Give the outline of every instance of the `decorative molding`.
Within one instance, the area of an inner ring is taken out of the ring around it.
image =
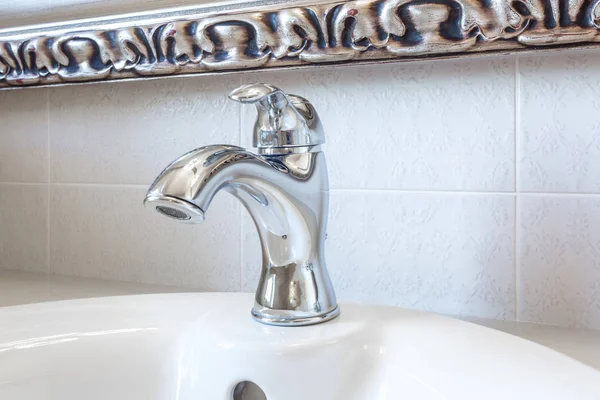
[[[178,12],[147,13],[129,18],[124,16],[45,26],[32,29],[15,29],[0,31],[0,87],[13,87],[200,73],[228,72],[277,67],[287,67],[311,64],[331,64],[385,60],[403,60],[430,57],[454,57],[477,52],[510,52],[554,46],[590,45],[599,41],[600,0],[390,0],[318,1],[309,2],[303,1],[238,3],[228,7],[208,7]]]

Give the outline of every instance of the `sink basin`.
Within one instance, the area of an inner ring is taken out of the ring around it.
[[[600,399],[600,372],[555,351],[513,336],[466,322],[427,313],[392,307],[343,304],[340,317],[323,324],[306,327],[276,327],[259,324],[248,313],[254,299],[252,294],[190,293],[111,297],[0,308],[0,399],[31,400],[117,400],[232,400],[234,389],[239,382],[248,381],[255,383],[269,400],[379,400],[402,399],[415,400],[528,399]],[[237,395],[236,399],[254,399]]]

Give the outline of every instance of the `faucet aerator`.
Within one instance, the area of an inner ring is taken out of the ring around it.
[[[204,211],[197,206],[182,199],[173,196],[163,195],[148,195],[144,201],[144,205],[148,208],[156,211],[162,215],[180,222],[196,224],[204,222]]]
[[[179,220],[189,220],[192,218],[188,214],[184,212],[174,208],[162,206],[156,206],[156,211],[168,217]]]

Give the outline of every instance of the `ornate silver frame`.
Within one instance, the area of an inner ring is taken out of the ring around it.
[[[519,51],[596,45],[599,40],[600,0],[349,0],[259,0],[246,2],[227,2],[123,15],[117,15],[0,29],[0,88],[6,88],[194,74],[215,73],[312,65],[333,65],[362,62],[398,61],[441,57],[445,58],[493,52],[510,53]]]

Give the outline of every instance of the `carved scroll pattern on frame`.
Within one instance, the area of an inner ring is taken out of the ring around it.
[[[142,23],[112,25],[105,20],[99,25],[66,32],[57,27],[54,31],[59,33],[0,36],[0,87],[7,87],[143,77],[281,67],[326,63],[330,64],[377,60],[459,56],[466,53],[493,51],[515,51],[520,49],[589,44],[599,41],[600,0],[359,0],[351,1],[324,2],[294,7],[253,10],[193,16],[167,22],[153,23],[151,17]]]

